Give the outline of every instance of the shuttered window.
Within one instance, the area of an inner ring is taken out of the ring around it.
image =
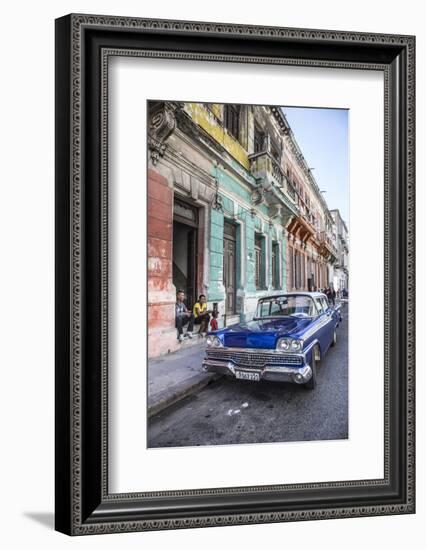
[[[255,236],[255,281],[256,289],[261,289],[265,288],[265,272],[264,237],[261,235],[256,233]]]
[[[239,105],[226,104],[224,108],[224,124],[229,133],[237,139],[239,139],[239,127],[240,109]]]
[[[279,254],[279,246],[277,242],[274,242],[272,245],[271,270],[272,268],[272,288],[276,289],[280,288],[280,284],[279,261],[280,261]]]
[[[265,134],[256,124],[254,134],[254,153],[259,153],[264,151],[265,149],[264,145],[265,139]]]
[[[288,263],[289,261],[288,277],[287,290],[291,290],[294,286],[294,260],[293,256],[294,256],[293,252],[293,248],[289,245],[288,252]]]

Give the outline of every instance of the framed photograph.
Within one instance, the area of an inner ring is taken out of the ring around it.
[[[56,530],[74,535],[415,513],[414,391],[415,37],[409,36],[72,14],[56,20],[56,472]]]

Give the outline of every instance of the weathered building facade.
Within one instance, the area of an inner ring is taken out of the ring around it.
[[[337,258],[334,267],[334,279],[333,281],[335,289],[341,291],[344,289],[349,290],[349,267],[348,263],[349,247],[349,239],[347,226],[338,209],[334,209],[330,211],[333,218],[335,229],[337,254]]]
[[[210,309],[218,309],[220,326],[252,318],[259,297],[285,290],[322,288],[330,284],[327,266],[338,258],[331,238],[333,219],[299,148],[282,110],[277,107],[221,104],[149,102],[148,157],[148,337],[149,357],[177,349],[174,309],[177,289],[184,289],[190,307],[200,293],[206,294]]]
[[[312,174],[312,170],[307,164],[290,127],[283,137],[286,153],[283,167],[289,186],[292,191],[298,210],[297,215],[293,216],[286,228],[288,244],[287,249],[287,290],[311,290],[324,289],[332,283],[329,271],[337,256],[337,251],[333,242],[333,220],[320,190]]]

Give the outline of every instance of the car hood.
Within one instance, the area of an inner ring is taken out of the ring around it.
[[[285,317],[278,319],[256,320],[245,322],[230,326],[214,334],[221,336],[224,346],[229,347],[275,349],[276,345],[277,339],[285,336],[296,338],[301,337],[302,334],[311,323],[311,319],[291,317]]]

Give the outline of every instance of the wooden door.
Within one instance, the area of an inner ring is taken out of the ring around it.
[[[278,289],[279,287],[279,252],[278,243],[274,242],[272,245],[272,256],[271,260],[272,280],[272,288],[274,289]]]
[[[236,255],[237,251],[236,248],[236,226],[225,221],[224,228],[224,250],[223,273],[223,280],[226,294],[225,303],[225,309],[227,315],[236,313]]]

